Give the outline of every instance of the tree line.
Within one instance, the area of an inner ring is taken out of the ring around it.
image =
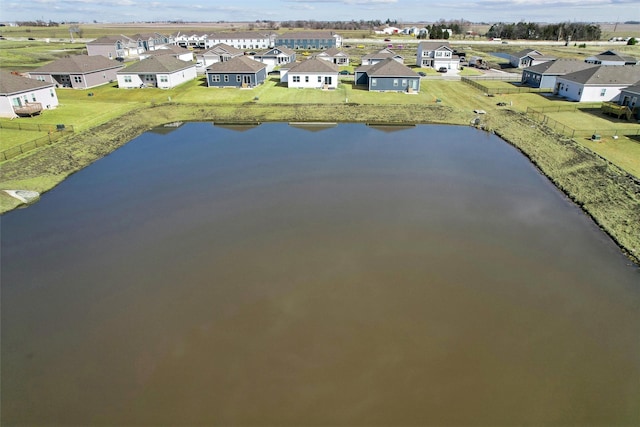
[[[600,26],[596,24],[567,22],[551,24],[541,24],[529,22],[519,22],[517,23],[497,23],[492,25],[487,33],[487,37],[511,39],[540,40],[576,41],[591,40],[599,40],[602,34]]]

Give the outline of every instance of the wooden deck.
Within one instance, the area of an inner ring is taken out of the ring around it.
[[[31,117],[35,115],[39,115],[42,111],[42,103],[27,103],[23,106],[19,107],[14,107],[14,112],[19,116],[24,117],[28,116]]]

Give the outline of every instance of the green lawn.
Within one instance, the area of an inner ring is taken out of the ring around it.
[[[0,68],[8,70],[24,72],[36,68],[63,56],[86,53],[86,45],[83,43],[65,43],[55,42],[49,43],[30,41],[18,41],[0,40]]]

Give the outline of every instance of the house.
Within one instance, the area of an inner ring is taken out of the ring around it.
[[[349,55],[342,51],[336,48],[330,48],[315,55],[316,58],[328,61],[339,66],[349,66]]]
[[[267,65],[267,72],[273,71],[276,67],[295,62],[296,58],[296,54],[295,51],[285,46],[280,46],[256,53],[253,57],[254,59]]]
[[[161,55],[148,58],[135,63],[122,70],[117,73],[118,88],[131,88],[154,87],[165,89],[172,88],[186,82],[194,79],[197,77],[195,64],[191,62],[186,62],[178,59],[170,55]]]
[[[525,68],[551,61],[553,61],[558,58],[552,56],[540,55],[530,54],[521,59],[520,64],[520,68]]]
[[[589,68],[562,76],[557,78],[555,90],[556,94],[577,102],[604,101],[617,102],[623,89],[636,85],[640,82],[640,66],[608,66],[602,65]]]
[[[396,34],[401,31],[400,30],[399,28],[391,26],[387,27],[386,27],[381,30],[375,31],[376,34],[382,34],[389,35]]]
[[[194,55],[193,51],[176,45],[165,45],[154,50],[145,52],[140,54],[140,60],[155,56],[169,55],[174,57],[183,61],[193,61]]]
[[[373,65],[365,65],[358,67],[355,71],[354,81],[356,85],[367,85],[369,91],[387,91],[410,92],[418,92],[420,87],[420,76],[415,72],[406,66],[397,62],[392,58],[388,58]]]
[[[404,57],[391,51],[385,47],[384,49],[374,53],[366,55],[361,58],[361,65],[373,65],[377,63],[381,62],[389,58],[394,60],[401,64],[405,63],[404,62]]]
[[[130,39],[135,40],[139,48],[141,48],[143,52],[153,51],[161,48],[170,44],[174,44],[173,38],[167,35],[163,35],[159,33],[147,33],[143,34],[137,34],[129,37]]]
[[[607,50],[599,54],[585,58],[585,62],[592,64],[599,65],[636,65],[639,61],[634,57],[619,54],[615,51],[611,50]]]
[[[232,46],[220,42],[204,53],[196,55],[196,64],[198,68],[206,68],[215,63],[228,61],[233,58],[244,55],[244,52]]]
[[[266,65],[247,56],[243,55],[232,58],[227,61],[217,62],[209,66],[206,70],[207,87],[227,87],[248,88],[263,84],[267,77]]]
[[[95,56],[100,55],[112,59],[137,58],[139,54],[145,51],[138,44],[138,42],[125,35],[118,35],[116,36],[107,36],[96,39],[86,44],[87,52],[88,56]]]
[[[511,66],[515,68],[524,68],[528,66],[535,65],[530,63],[532,57],[542,56],[542,53],[540,51],[533,49],[525,49],[515,53],[507,55]]]
[[[332,32],[322,31],[309,31],[305,32],[289,32],[279,35],[275,39],[275,47],[285,46],[291,49],[297,50],[301,49],[318,50],[341,47],[342,45],[342,37]]]
[[[189,49],[204,49],[207,47],[208,35],[206,32],[197,31],[183,32],[179,31],[173,36],[174,42],[178,46]],[[213,46],[216,43],[210,43],[209,47]]]
[[[556,81],[557,77],[589,68],[594,67],[594,65],[575,59],[563,59],[561,58],[532,66],[524,69],[522,75],[521,83],[535,88],[550,89],[554,89],[556,85]]]
[[[206,48],[210,48],[217,44],[225,44],[244,51],[249,50],[267,49],[274,46],[275,35],[269,33],[257,32],[250,32],[232,32],[212,33],[207,36]]]
[[[444,67],[448,70],[458,70],[460,61],[459,56],[455,54],[448,41],[425,41],[418,44],[417,52],[416,65],[422,68],[432,68],[436,70]]]
[[[111,82],[116,80],[117,72],[123,68],[122,64],[100,55],[89,56],[87,55],[76,55],[62,58],[61,58],[27,73],[29,77],[42,81],[53,83],[58,87],[81,89],[87,89]]]
[[[20,116],[39,114],[42,110],[54,108],[59,104],[55,88],[55,84],[36,80],[25,77],[15,73],[10,73],[6,71],[0,71],[0,117],[12,118]]]
[[[281,69],[281,81],[286,82],[289,88],[310,88],[333,89],[337,88],[338,84],[338,66],[327,61],[315,58],[311,58],[294,64],[289,68]]]

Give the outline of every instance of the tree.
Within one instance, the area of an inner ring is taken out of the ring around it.
[[[636,38],[633,37],[628,40],[627,45],[636,45],[638,42]]]

